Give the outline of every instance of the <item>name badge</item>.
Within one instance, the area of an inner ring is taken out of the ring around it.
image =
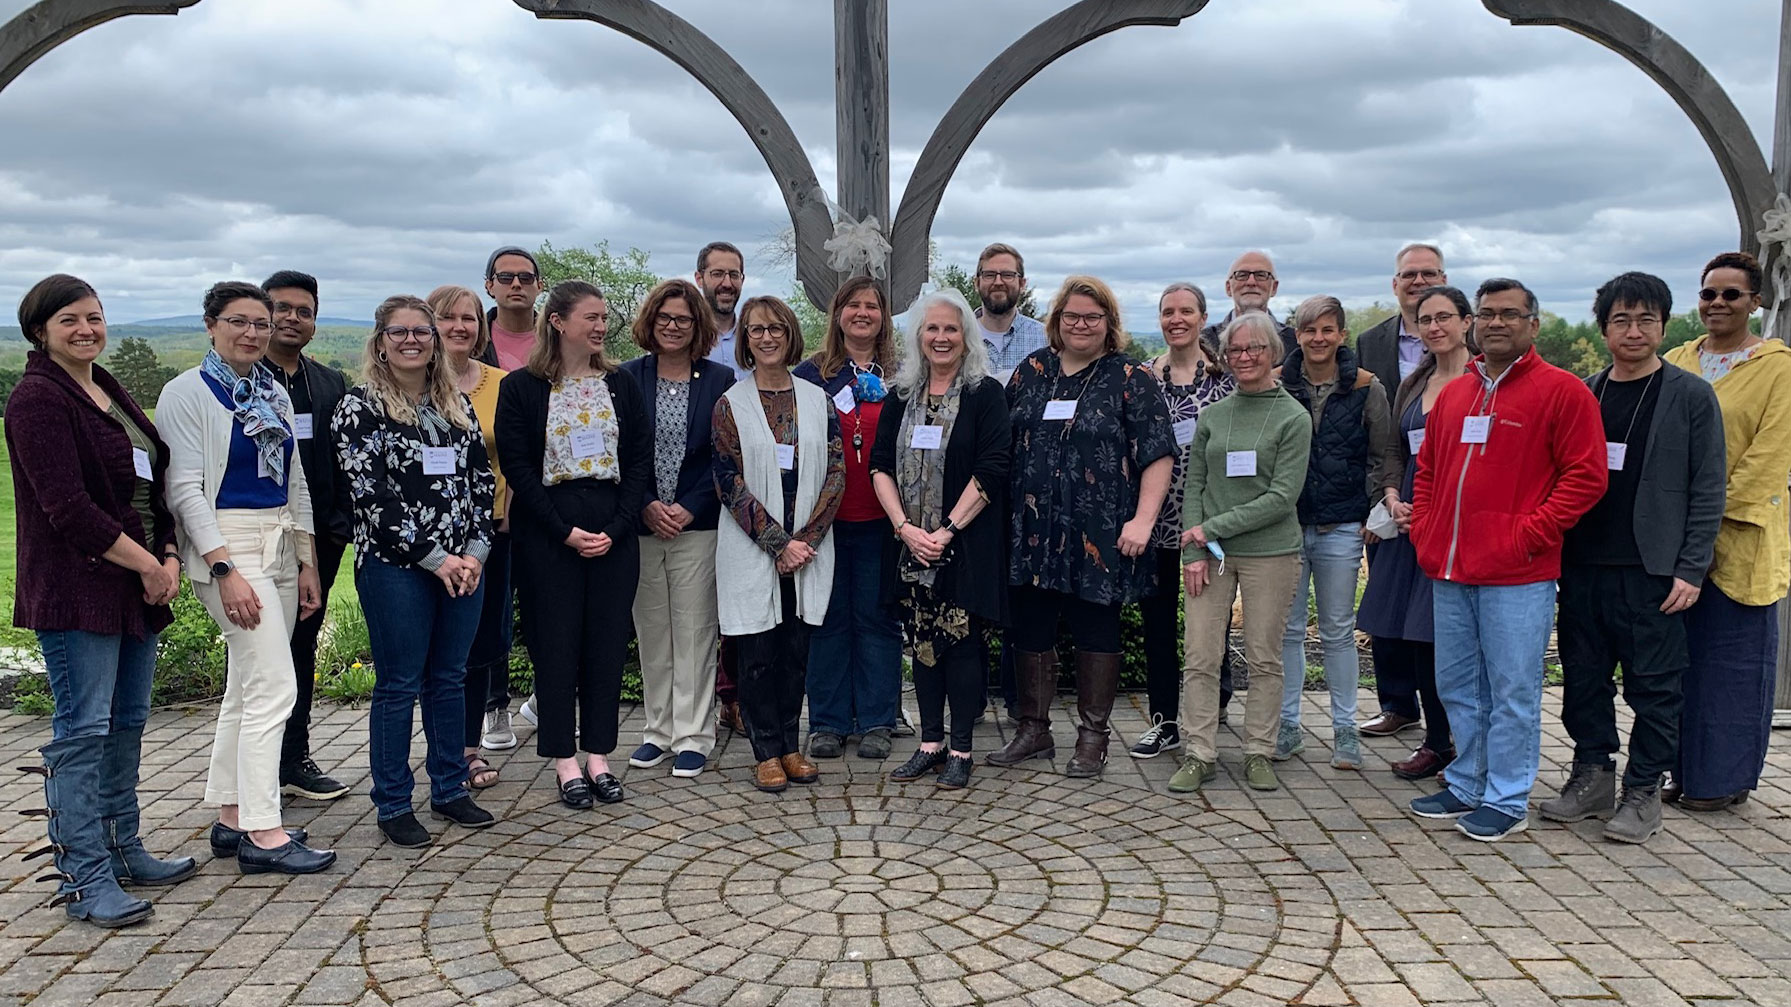
[[[912,429],[911,447],[918,449],[938,449],[941,445],[943,427],[939,425],[915,425]]]
[[[265,457],[257,448],[256,453],[257,477],[263,479],[273,479],[273,473]]]
[[[134,470],[137,477],[145,481],[153,481],[153,475],[150,457],[145,450],[133,447],[132,452]]]
[[[308,440],[313,438],[313,415],[309,413],[302,413],[293,415],[293,430],[295,438],[299,440]]]
[[[423,469],[424,475],[439,476],[455,474],[457,466],[456,450],[451,447],[424,447],[422,453]]]
[[[1197,422],[1196,418],[1189,418],[1173,423],[1174,442],[1179,446],[1186,446],[1192,443],[1195,435]]]
[[[1043,420],[1068,420],[1074,417],[1077,404],[1076,400],[1049,400],[1044,409]]]
[[[603,453],[604,443],[602,432],[595,428],[586,428],[572,431],[569,436],[570,444],[574,457],[578,459],[595,458]]]
[[[1418,454],[1424,442],[1426,431],[1424,428],[1418,428],[1407,432],[1407,438],[1410,451],[1414,456]]]
[[[837,410],[841,412],[850,413],[856,407],[856,401],[852,385],[849,383],[840,389],[832,398]]]
[[[1461,442],[1465,444],[1485,444],[1488,440],[1492,418],[1489,414],[1464,417]]]
[[[1254,449],[1245,451],[1227,451],[1226,456],[1226,477],[1253,477],[1257,475],[1257,453]]]
[[[795,458],[795,445],[775,444],[776,458],[780,469],[787,470],[793,469]]]
[[[1607,470],[1612,471],[1622,471],[1625,464],[1628,444],[1621,442],[1606,442],[1607,454]]]

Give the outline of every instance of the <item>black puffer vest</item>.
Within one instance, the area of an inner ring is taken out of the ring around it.
[[[1370,509],[1367,487],[1369,444],[1364,412],[1373,375],[1359,369],[1353,350],[1346,345],[1337,350],[1337,387],[1326,399],[1314,433],[1306,481],[1297,504],[1298,517],[1303,526],[1340,524],[1365,521]],[[1285,360],[1280,376],[1285,389],[1311,413],[1315,407],[1315,395],[1303,372],[1303,351],[1297,350]]]

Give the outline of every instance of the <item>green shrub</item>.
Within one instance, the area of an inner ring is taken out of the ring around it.
[[[33,716],[48,716],[54,712],[53,698],[46,675],[37,673],[23,673],[13,680],[12,712]]]
[[[193,593],[190,583],[185,583],[172,604],[174,622],[161,633],[151,700],[154,705],[207,700],[223,695],[226,676],[226,648],[221,632],[203,605]]]

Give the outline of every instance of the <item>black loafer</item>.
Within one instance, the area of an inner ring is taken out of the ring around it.
[[[492,814],[478,806],[470,796],[464,796],[443,804],[430,803],[431,815],[436,819],[449,821],[467,828],[484,828],[495,824],[496,820]]]
[[[313,850],[294,839],[277,849],[265,851],[247,840],[241,843],[237,852],[238,867],[242,874],[280,873],[294,875],[308,874],[321,871],[336,863],[336,853],[328,850]]]
[[[403,848],[422,848],[432,844],[434,838],[420,823],[413,812],[407,812],[389,819],[379,820],[378,827],[390,843]]]
[[[209,841],[214,858],[222,858],[236,855],[246,836],[247,831],[226,827],[220,822],[214,822],[209,835]],[[308,838],[307,830],[301,827],[289,827],[284,830],[290,839],[303,844]]]
[[[590,789],[595,795],[597,801],[606,804],[614,804],[622,802],[625,797],[624,789],[620,780],[611,773],[602,773],[590,779]]]
[[[582,777],[564,781],[559,785],[560,799],[565,806],[577,810],[589,809],[594,805],[590,787],[586,780]]]

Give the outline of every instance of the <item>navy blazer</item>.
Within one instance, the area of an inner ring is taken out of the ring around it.
[[[675,494],[677,503],[691,513],[693,519],[687,530],[716,531],[721,508],[713,473],[712,418],[716,404],[736,380],[731,370],[706,359],[693,362],[684,458],[680,467]],[[649,430],[657,430],[657,357],[651,353],[622,363],[620,369],[634,377],[641,391]],[[650,482],[647,500],[657,499],[657,489]],[[653,534],[643,525],[640,533],[647,535]]]

